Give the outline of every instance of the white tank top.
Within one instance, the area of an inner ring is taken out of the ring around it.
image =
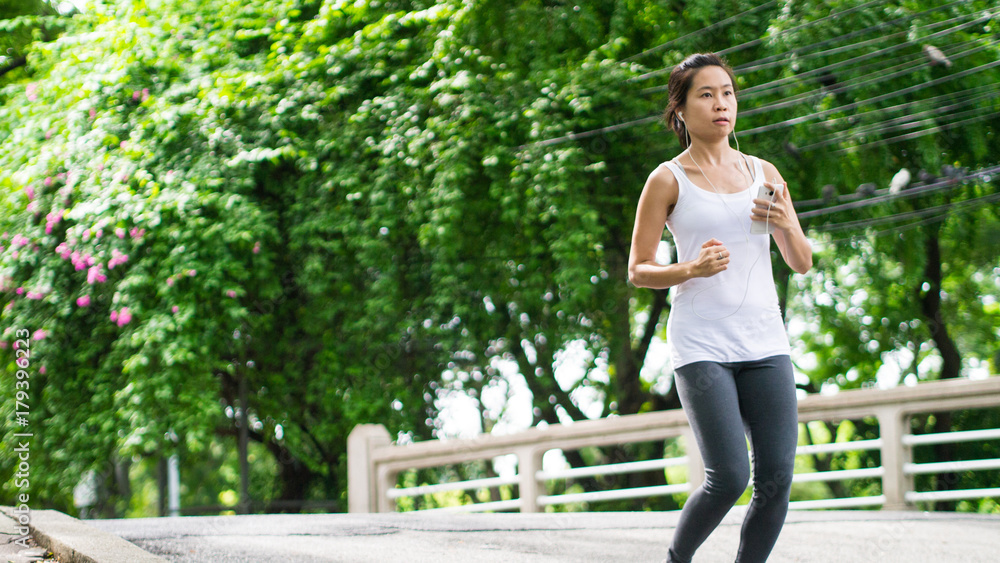
[[[672,298],[667,330],[673,368],[697,361],[732,362],[757,360],[771,356],[790,353],[790,346],[780,310],[772,273],[770,253],[770,235],[750,234],[752,201],[764,177],[760,159],[750,156],[754,171],[750,189],[730,194],[705,190],[693,184],[678,163],[671,161],[663,163],[674,175],[678,183],[678,200],[665,224],[675,240],[679,263],[697,259],[703,243],[712,238],[720,240],[731,254],[728,268],[713,277],[691,279],[671,288]]]

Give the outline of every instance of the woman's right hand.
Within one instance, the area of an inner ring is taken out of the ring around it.
[[[703,244],[698,258],[693,262],[692,271],[694,277],[711,277],[726,269],[730,259],[730,254],[722,242],[713,238]]]

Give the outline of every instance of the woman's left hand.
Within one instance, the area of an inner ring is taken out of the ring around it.
[[[757,198],[753,199],[754,206],[751,210],[751,221],[766,222],[784,231],[788,231],[793,225],[797,223],[787,195],[787,183],[778,183],[764,182],[765,186],[775,191],[773,202],[769,204],[768,200]]]

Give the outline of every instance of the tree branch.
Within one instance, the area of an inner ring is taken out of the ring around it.
[[[21,67],[26,66],[27,60],[25,56],[20,56],[12,59],[10,64],[4,68],[0,68],[0,77],[16,69]]]

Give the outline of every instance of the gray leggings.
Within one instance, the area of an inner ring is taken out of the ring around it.
[[[737,563],[765,562],[781,530],[786,516],[798,434],[796,393],[791,362],[786,354],[755,361],[730,363],[700,362],[685,365],[676,370],[675,379],[680,399],[695,436],[705,467],[705,481],[692,494],[684,505],[670,548],[668,563],[689,563],[696,550],[719,524],[746,489],[750,476],[746,442],[748,436],[752,447],[754,490],[742,527]]]

